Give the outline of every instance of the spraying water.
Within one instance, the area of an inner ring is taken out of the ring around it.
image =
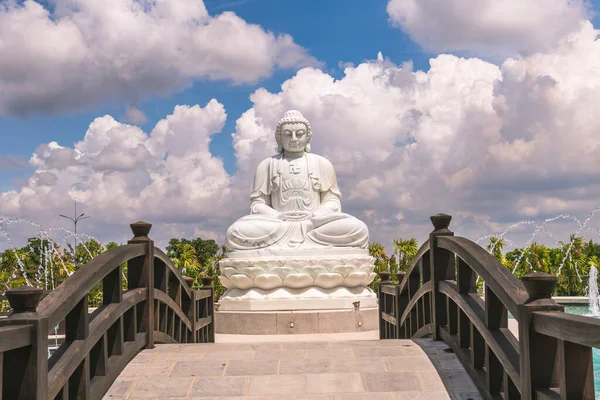
[[[58,278],[55,274],[56,266],[62,269],[63,279],[69,276],[74,272],[67,267],[66,260],[70,258],[73,264],[77,264],[74,254],[70,254],[65,250],[70,248],[71,239],[80,240],[77,247],[82,247],[90,259],[94,257],[84,240],[97,240],[88,234],[76,233],[59,226],[45,227],[25,217],[4,218],[0,216],[0,235],[7,239],[9,247],[13,252],[17,265],[16,270],[12,271],[11,280],[16,279],[20,273],[27,285],[42,287],[46,290],[54,289]],[[34,238],[40,240],[37,269],[33,276],[27,273],[23,257],[36,252],[30,242],[25,246],[30,250],[23,253],[18,252],[17,246],[13,242],[9,228],[18,224],[33,228],[35,232]],[[60,242],[64,242],[64,248],[57,247]],[[7,281],[3,290],[10,288]],[[77,249],[73,247],[72,252]]]
[[[593,316],[600,316],[600,295],[598,287],[598,270],[595,265],[591,265],[589,278],[588,289],[588,296],[590,311]]]

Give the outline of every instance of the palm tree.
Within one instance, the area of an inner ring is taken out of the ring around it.
[[[569,296],[581,294],[585,291],[585,285],[582,280],[581,276],[581,272],[585,271],[589,267],[585,253],[586,244],[582,237],[577,237],[571,233],[569,243],[560,242],[562,250],[562,259],[563,265],[558,278],[558,289]]]
[[[178,249],[179,257],[173,260],[176,267],[181,270],[183,274],[187,274],[190,276],[195,276],[199,271],[201,266],[197,259],[196,255],[196,251],[194,247],[190,244],[186,243],[178,243]]]
[[[374,265],[374,272],[378,274],[380,272],[387,271],[389,267],[389,258],[385,251],[385,247],[381,243],[377,242],[371,242],[368,247],[369,252],[371,256],[375,258]],[[379,283],[380,279],[379,276],[376,276],[372,284],[372,288],[376,293],[378,290]]]
[[[381,272],[387,270],[389,261],[389,258],[386,253],[385,248],[381,243],[377,242],[373,242],[369,244],[368,249],[371,256],[375,258],[375,272]]]
[[[401,239],[394,239],[393,242],[395,246],[395,253],[398,254],[398,267],[399,271],[407,271],[413,259],[418,251],[418,242],[416,238],[405,239],[399,238]]]
[[[487,246],[486,245],[486,250],[495,258],[499,261],[504,264],[505,263],[504,256],[502,251],[506,243],[503,238],[499,237],[492,236]]]

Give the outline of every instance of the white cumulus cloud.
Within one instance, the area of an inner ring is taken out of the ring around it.
[[[56,224],[57,215],[77,201],[87,214],[93,217],[85,225],[95,226],[96,233],[105,239],[106,226],[121,225],[125,227],[131,222],[144,218],[158,225],[187,222],[204,223],[211,227],[212,221],[227,217],[230,210],[222,208],[222,203],[227,202],[230,191],[230,177],[225,170],[221,159],[213,157],[208,148],[211,136],[221,130],[226,120],[225,107],[213,99],[205,106],[177,106],[171,115],[158,122],[149,134],[136,127],[120,123],[110,116],[96,118],[90,125],[84,137],[71,148],[62,146],[55,142],[39,146],[29,161],[37,170],[22,189],[0,193],[0,208],[3,215],[22,215],[33,216],[41,223]]]
[[[32,0],[21,2],[10,0],[0,4],[0,114],[21,116],[33,113],[63,112],[109,99],[134,103],[151,95],[164,94],[186,87],[194,79],[202,78],[224,80],[238,84],[252,83],[269,76],[275,68],[291,68],[312,64],[316,61],[286,33],[277,35],[245,21],[230,11],[211,17],[201,0],[105,0],[101,1],[79,0],[55,0],[51,10]],[[129,121],[138,123],[139,114],[129,116]]]
[[[435,52],[461,51],[482,56],[507,56],[520,52],[526,54],[549,50],[554,43],[567,34],[578,30],[581,23],[587,20],[591,13],[589,6],[585,0],[443,0],[389,0],[387,7],[387,12],[391,21],[427,50]]]

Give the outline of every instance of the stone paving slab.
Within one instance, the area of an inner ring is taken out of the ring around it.
[[[453,353],[446,352],[447,346],[442,342],[435,342],[430,339],[413,340],[365,340],[253,343],[182,344],[158,345],[153,350],[144,350],[126,367],[105,396],[105,400],[145,399],[164,400],[205,400],[209,399],[270,400],[482,400],[474,384]]]

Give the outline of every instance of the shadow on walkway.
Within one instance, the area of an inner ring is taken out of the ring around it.
[[[429,338],[415,339],[413,341],[420,346],[431,361],[442,383],[452,400],[483,400],[483,399],[471,377],[466,371],[458,358],[449,347],[449,346],[442,341],[435,341]]]

